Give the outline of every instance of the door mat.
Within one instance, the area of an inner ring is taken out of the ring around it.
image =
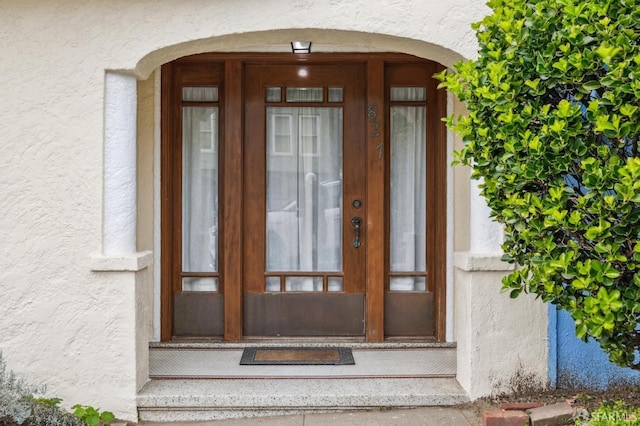
[[[334,348],[320,347],[316,348],[304,347],[269,347],[265,348],[255,347],[244,348],[240,365],[354,365],[355,363],[352,353],[351,348]]]

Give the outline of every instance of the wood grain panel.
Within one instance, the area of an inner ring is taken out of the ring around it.
[[[243,241],[241,237],[243,227],[241,214],[243,183],[242,168],[243,164],[242,133],[243,102],[242,97],[242,62],[238,60],[227,60],[225,64],[224,74],[225,78],[224,105],[224,181],[222,212],[224,227],[223,258],[222,262],[224,293],[224,339],[232,342],[242,340],[242,292],[243,270],[242,253]]]
[[[244,301],[245,315],[244,332],[246,336],[299,337],[324,336],[362,336],[364,332],[364,295],[355,293],[349,294],[330,294],[326,293],[314,294],[291,293],[287,294],[270,294],[246,294]]]
[[[433,293],[398,293],[386,293],[385,298],[385,337],[414,337],[431,338],[435,335],[434,318],[434,297]]]
[[[435,314],[436,338],[440,341],[446,341],[446,264],[447,242],[447,155],[447,133],[445,123],[440,119],[446,116],[446,90],[437,90],[437,80],[430,78],[428,89],[433,101],[429,117],[431,121],[430,127],[434,130],[432,136],[435,143],[433,155],[433,205],[435,221],[433,232],[433,258],[431,259],[434,285],[432,289],[435,295]],[[444,67],[431,63],[432,73],[441,71]]]
[[[224,329],[223,323],[224,319],[223,312],[224,308],[223,295],[218,293],[183,292],[179,294],[174,294],[174,337],[178,338],[185,337],[214,337],[218,338],[222,337]]]
[[[367,170],[367,195],[368,211],[366,223],[368,239],[367,249],[366,298],[367,307],[366,316],[366,340],[370,342],[381,342],[384,338],[384,292],[386,267],[385,254],[385,153],[388,149],[385,142],[386,127],[384,69],[384,62],[380,60],[369,60],[367,70],[367,146],[366,150]]]

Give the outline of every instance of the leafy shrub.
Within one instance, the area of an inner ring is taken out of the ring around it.
[[[33,394],[41,394],[45,392],[45,388],[28,384],[21,379],[17,379],[13,371],[8,370],[5,362],[0,351],[0,426],[79,426],[84,425],[81,421],[59,407],[61,400],[57,398],[34,398]]]
[[[456,155],[457,161],[473,167],[472,178],[482,179],[481,188],[494,217],[505,229],[504,260],[521,266],[503,280],[503,289],[513,297],[529,292],[568,311],[576,322],[576,335],[585,340],[592,336],[617,364],[640,369],[634,355],[640,348],[639,315],[640,311],[640,162],[638,145],[640,136],[640,0],[492,0],[487,4],[494,12],[474,26],[479,44],[479,58],[454,65],[457,73],[445,72],[437,76],[444,86],[466,104],[469,115],[448,119],[448,125],[463,136],[464,146]]]
[[[44,389],[29,385],[21,379],[17,379],[13,371],[8,370],[0,351],[0,419],[9,424],[10,420],[22,425],[31,414],[32,410],[32,404],[29,395],[44,391]]]

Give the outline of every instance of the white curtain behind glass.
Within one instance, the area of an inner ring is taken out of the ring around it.
[[[422,107],[401,106],[391,108],[391,176],[390,259],[392,272],[425,272],[426,262],[426,247],[425,243],[426,217],[426,109]],[[391,290],[424,290],[424,278],[396,277],[391,281]]]
[[[217,127],[218,109],[209,107],[184,107],[183,112],[183,147],[182,206],[182,267],[184,272],[217,272],[217,260],[218,170],[218,131]],[[198,287],[198,283],[192,279],[189,285]],[[209,288],[212,280],[205,280]],[[212,287],[205,290],[217,290]]]
[[[268,271],[341,271],[342,264],[342,108],[304,108],[292,107],[288,108],[267,108],[267,249],[266,258]],[[311,290],[304,287],[306,280],[301,280],[300,290]]]

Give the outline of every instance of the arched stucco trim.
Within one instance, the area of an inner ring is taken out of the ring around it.
[[[181,43],[164,47],[149,53],[139,60],[133,72],[139,79],[146,80],[154,70],[163,64],[184,56],[209,52],[290,52],[289,42],[293,40],[311,40],[313,44],[313,52],[386,52],[403,53],[412,55],[437,62],[445,66],[450,67],[456,62],[464,58],[462,54],[448,48],[425,41],[377,33],[324,29],[282,29],[273,30],[231,34]]]

